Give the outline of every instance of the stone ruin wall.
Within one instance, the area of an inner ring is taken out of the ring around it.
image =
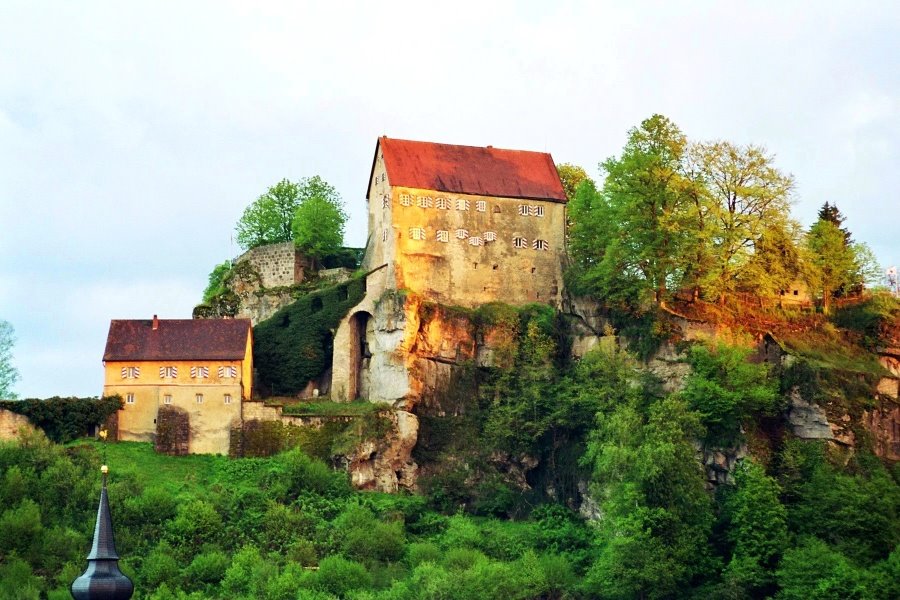
[[[235,259],[234,264],[247,261],[261,277],[261,285],[266,288],[289,286],[302,281],[304,276],[304,267],[301,255],[296,251],[293,241],[257,247],[249,250]]]

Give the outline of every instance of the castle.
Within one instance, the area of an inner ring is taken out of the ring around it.
[[[420,326],[415,303],[428,302],[448,306],[474,307],[495,301],[516,305],[538,302],[562,306],[565,251],[566,196],[551,155],[545,153],[400,140],[386,137],[378,138],[367,187],[368,239],[362,266],[367,273],[365,297],[342,320],[334,333],[330,399],[345,402],[361,397],[407,410],[422,393],[422,371],[449,370],[449,363],[462,356],[451,339],[443,339],[431,353],[447,364],[422,366],[411,345]],[[120,393],[127,402],[118,419],[118,439],[147,440],[159,437],[163,421],[174,409],[187,416],[188,440],[180,444],[189,452],[228,453],[230,432],[249,418],[252,381],[252,331],[250,319],[113,320],[104,356],[105,374],[104,394]],[[289,243],[250,251],[241,258],[252,263],[265,286],[285,286],[303,280],[305,263]],[[237,315],[262,320],[291,298],[286,292],[271,305],[257,296],[258,306]]]
[[[410,379],[406,347],[417,326],[409,311],[397,305],[397,293],[408,291],[420,298],[440,304],[473,307],[494,301],[517,305],[539,302],[562,306],[565,251],[566,196],[551,155],[545,153],[400,140],[384,136],[377,141],[367,192],[369,236],[363,266],[368,275],[366,296],[342,321],[335,335],[331,390],[332,399],[347,401],[363,396],[373,401],[394,403],[408,397],[414,384]]]

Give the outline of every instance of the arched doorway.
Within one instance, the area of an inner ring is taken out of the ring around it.
[[[348,400],[354,400],[360,398],[367,398],[369,394],[369,366],[371,355],[371,346],[374,335],[374,322],[371,314],[365,311],[361,311],[354,314],[350,319],[350,361],[348,395]]]

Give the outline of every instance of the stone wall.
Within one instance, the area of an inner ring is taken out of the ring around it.
[[[248,261],[261,278],[261,285],[266,288],[289,286],[304,280],[304,263],[302,255],[297,252],[292,241],[256,247],[249,250],[235,259],[235,263]]]
[[[0,409],[0,440],[12,440],[18,438],[20,429],[24,428],[33,431],[34,427],[27,417],[4,409]]]

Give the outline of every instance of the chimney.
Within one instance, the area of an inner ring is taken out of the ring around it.
[[[152,324],[152,330],[158,330],[159,326],[159,322],[158,318],[156,314],[153,315]]]

